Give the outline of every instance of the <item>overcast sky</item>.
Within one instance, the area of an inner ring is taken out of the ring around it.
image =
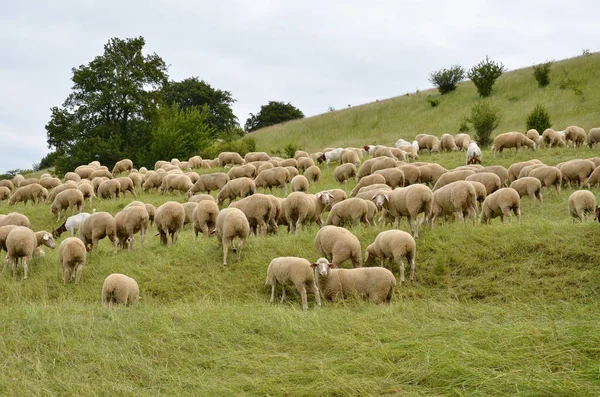
[[[233,109],[243,127],[249,112],[255,113],[270,100],[290,102],[309,116],[326,112],[330,106],[338,109],[429,88],[428,73],[457,63],[468,68],[488,55],[494,60],[503,62],[510,70],[553,59],[557,60],[580,55],[583,48],[598,52],[600,1],[511,1],[438,1],[364,0],[328,1],[254,0],[250,1],[134,0],[67,0],[42,2],[0,1],[0,172],[17,168],[29,168],[49,152],[44,127],[50,116],[50,107],[62,105],[71,89],[72,68],[88,63],[103,52],[103,46],[112,37],[125,38],[143,36],[146,40],[146,53],[156,53],[169,65],[168,76],[177,81],[196,75],[216,88],[230,91],[236,101]]]

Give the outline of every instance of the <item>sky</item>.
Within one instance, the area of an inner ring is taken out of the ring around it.
[[[320,1],[312,0],[222,0],[218,1],[164,0],[94,0],[54,1],[44,2],[0,1],[0,173],[17,168],[28,169],[49,152],[44,125],[50,120],[50,108],[62,104],[71,91],[72,68],[87,64],[103,52],[103,46],[114,36],[122,39],[142,36],[146,39],[145,53],[157,53],[166,62],[170,79],[177,81],[196,76],[218,89],[230,91],[236,101],[233,109],[242,127],[249,115],[271,100],[289,102],[310,116],[326,112],[330,107],[339,109],[397,96],[431,87],[429,72],[458,64],[468,69],[488,55],[511,70],[550,60],[557,60],[581,55],[583,48],[596,53],[600,40],[597,26],[600,4],[598,0],[546,1],[480,0],[451,1],[375,0]]]

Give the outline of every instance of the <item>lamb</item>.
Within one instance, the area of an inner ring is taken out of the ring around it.
[[[114,179],[110,179],[102,182],[98,187],[97,196],[104,199],[106,198],[111,199],[118,199],[120,194],[120,184],[118,180]]]
[[[586,143],[590,148],[597,147],[598,147],[598,142],[600,142],[600,128],[591,128],[588,133],[586,141]]]
[[[239,208],[227,208],[220,211],[216,220],[216,229],[217,239],[223,250],[223,265],[227,265],[227,255],[229,246],[231,243],[233,252],[237,252],[238,262],[241,254],[241,250],[249,234],[250,228],[249,223],[244,213]],[[238,245],[237,250],[234,244],[234,239],[238,237]]]
[[[535,205],[535,199],[537,199],[541,208],[543,202],[542,189],[542,185],[539,179],[532,177],[523,177],[512,182],[510,187],[514,189],[518,192],[520,197],[527,195],[533,199],[532,204]]]
[[[185,211],[183,207],[180,203],[173,201],[168,201],[156,208],[156,211],[154,219],[156,227],[160,236],[160,240],[162,245],[168,246],[168,237],[170,234],[171,240],[171,245],[175,245],[180,231],[182,230],[185,219]]]
[[[78,230],[85,219],[91,215],[90,213],[82,213],[84,212],[71,216],[58,228],[53,231],[52,234],[54,238],[59,238],[63,232],[70,231],[72,237],[75,235],[75,230]]]
[[[89,252],[97,247],[98,241],[107,236],[113,245],[113,254],[116,254],[118,241],[116,230],[116,223],[114,218],[109,212],[95,212],[81,223],[79,230],[79,237],[83,242]]]
[[[458,150],[458,148],[456,144],[453,136],[449,134],[443,134],[440,138],[440,147],[441,151],[454,151]]]
[[[561,188],[562,173],[557,167],[551,166],[547,166],[543,165],[543,166],[531,170],[528,176],[538,179],[541,183],[541,187],[547,187],[550,193],[553,185],[556,188],[557,198],[560,194]]]
[[[361,249],[360,242],[356,236],[351,232],[341,227],[331,225],[327,225],[320,229],[317,233],[314,240],[314,245],[319,254],[323,256],[332,262],[339,266],[347,260],[351,260],[353,268],[362,267]]]
[[[494,157],[496,150],[502,154],[503,149],[509,149],[514,147],[518,153],[518,151],[521,146],[526,146],[535,150],[536,146],[535,142],[528,138],[523,134],[519,132],[506,132],[508,133],[503,133],[496,136],[492,148],[492,152],[494,152]]]
[[[257,176],[254,181],[256,188],[262,187],[266,193],[268,187],[272,194],[272,188],[275,186],[280,188],[285,192],[284,195],[287,195],[287,186],[286,182],[289,178],[289,172],[287,169],[280,167],[270,169],[261,171]]]
[[[132,160],[128,159],[125,159],[118,161],[113,168],[112,173],[112,174],[116,176],[118,174],[122,172],[129,171],[130,173],[133,168],[133,164]]]
[[[551,147],[566,146],[564,139],[553,129],[547,128],[549,129],[544,130],[540,139],[544,147]]]
[[[584,129],[580,127],[576,126],[568,126],[565,130],[565,140],[567,144],[572,143],[574,147],[578,147],[584,144],[587,140],[587,136]]]
[[[256,192],[256,188],[254,180],[249,178],[243,177],[228,181],[219,192],[217,196],[217,204],[222,205],[225,200],[229,198],[229,204],[238,197],[243,198],[251,195]]]
[[[464,216],[470,213],[473,219],[473,226],[475,226],[476,218],[476,193],[473,185],[466,181],[456,181],[444,186],[433,192],[432,213],[431,223],[433,228],[436,217],[454,213],[459,220],[465,221]]]
[[[256,168],[251,164],[244,164],[246,165],[232,167],[227,173],[229,180],[234,179],[241,177],[247,177],[252,178],[255,176],[256,172]]]
[[[28,271],[28,263],[31,259],[37,247],[45,245],[52,249],[55,249],[55,243],[51,234],[45,231],[40,231],[35,233],[27,227],[22,226],[18,226],[11,230],[6,239],[7,257],[8,261],[12,263],[13,277],[16,277],[17,271],[17,266],[19,258],[23,258],[23,280],[27,279]]]
[[[504,216],[508,217],[510,222],[512,223],[512,219],[510,211],[512,210],[517,217],[518,223],[520,223],[520,197],[518,191],[509,187],[500,189],[488,196],[485,200],[483,204],[480,219],[481,223],[490,223],[490,220],[498,216],[500,216],[502,224],[504,221]]]
[[[539,133],[536,129],[530,129],[526,132],[526,136],[530,139],[537,144],[540,142],[541,138],[540,134]]]
[[[158,190],[159,193],[164,194],[165,191],[169,193],[175,190],[182,192],[188,192],[194,185],[191,180],[189,176],[185,175],[177,174],[169,174],[163,178],[161,185]]]
[[[507,171],[508,171],[508,182],[512,182],[517,179],[520,173],[521,169],[525,167],[526,166],[534,164],[542,164],[540,160],[534,159],[532,160],[514,163],[510,165]]]
[[[399,229],[399,221],[401,217],[405,216],[407,217],[411,233],[416,238],[418,238],[418,232],[419,228],[418,215],[424,213],[423,223],[426,224],[431,217],[432,213],[433,195],[432,191],[427,186],[420,184],[416,184],[403,188],[398,188],[389,193],[382,194],[378,193],[374,194],[372,199],[379,209],[385,209],[395,220],[395,227]]]
[[[126,248],[129,252],[132,247],[135,233],[140,232],[140,239],[142,248],[144,244],[144,238],[148,227],[149,219],[148,213],[144,207],[138,206],[131,206],[122,210],[115,215],[116,233],[122,249]]]
[[[460,133],[456,135],[455,139],[455,143],[459,151],[467,151],[469,146],[471,142],[471,139],[469,135],[465,133]]]
[[[356,166],[360,164],[360,158],[357,152],[353,150],[349,149],[344,149],[340,155],[340,159],[342,164],[352,164]]]
[[[114,179],[119,182],[120,186],[120,192],[124,195],[126,191],[131,193],[132,194],[134,198],[138,198],[136,194],[133,180],[132,180],[129,175],[128,177],[118,177]]]
[[[79,284],[82,274],[86,259],[86,249],[84,244],[79,238],[73,237],[69,237],[61,242],[58,249],[58,261],[62,269],[62,280],[64,285],[75,276],[75,284]]]
[[[312,158],[308,157],[300,157],[297,161],[298,161],[298,163],[297,167],[299,171],[303,172],[310,167],[315,165],[315,164]]]
[[[595,165],[591,160],[586,160],[574,159],[566,162],[556,167],[560,169],[563,178],[570,187],[572,181],[576,181],[578,188],[585,182],[595,169]]]
[[[244,157],[244,161],[247,163],[254,161],[268,161],[272,158],[265,152],[248,152]]]
[[[327,166],[328,166],[331,161],[340,161],[340,156],[343,149],[341,148],[337,148],[323,153],[322,155],[317,158],[317,160],[319,164],[325,161]]]
[[[371,225],[368,219],[367,220],[368,208],[367,201],[359,198],[349,198],[333,206],[327,218],[326,224],[337,226],[348,223],[352,224],[359,220],[369,226]]]
[[[396,279],[390,271],[382,267],[368,267],[352,269],[336,269],[336,264],[331,263],[325,258],[319,258],[316,262],[311,265],[315,269],[317,276],[317,284],[323,298],[334,301],[356,295],[360,295],[368,298],[374,303],[390,303],[396,286]]]
[[[432,187],[436,184],[438,180],[443,174],[449,172],[437,163],[415,163],[413,164],[419,167],[420,177],[420,183],[429,183]]]
[[[79,214],[83,210],[84,202],[84,197],[82,192],[77,189],[68,189],[70,190],[65,190],[57,194],[56,197],[51,205],[50,209],[52,213],[58,215],[57,221],[60,220],[61,212],[65,211],[70,208],[72,212],[76,207]]]
[[[293,177],[291,181],[290,187],[292,192],[308,192],[309,187],[309,183],[307,178],[305,176],[301,175],[296,175],[298,176]]]
[[[0,226],[11,225],[30,227],[30,221],[27,216],[17,212],[12,212],[5,215],[0,215]]]
[[[375,184],[385,184],[386,180],[384,176],[379,174],[372,174],[374,175],[369,175],[364,177],[360,179],[356,186],[353,189],[350,194],[351,197],[354,197],[362,187]]]
[[[4,186],[0,186],[0,202],[4,200],[8,200],[9,199],[11,195],[11,191],[8,187]]]
[[[300,192],[294,192],[289,194],[283,203],[283,207],[288,224],[290,232],[298,234],[298,226],[316,222],[320,228],[324,224],[320,216],[333,197],[328,191],[322,191],[313,195]]]
[[[275,216],[274,212],[277,211],[273,204],[269,196],[262,194],[256,194],[244,198],[238,202],[231,203],[229,208],[238,208],[244,213],[249,223],[251,230],[254,234],[263,236],[267,234],[268,225]]]
[[[466,159],[466,165],[473,164],[481,164],[482,162],[482,155],[481,150],[477,144],[476,142],[470,142],[467,148]]]
[[[384,267],[384,263],[385,259],[389,259],[391,265],[392,260],[396,262],[399,266],[400,279],[400,283],[405,282],[404,272],[405,268],[403,258],[405,256],[410,266],[410,281],[414,283],[415,275],[415,269],[416,243],[414,239],[409,233],[399,230],[386,230],[378,234],[373,243],[368,246],[365,253],[365,263],[368,263],[370,258],[380,258],[380,267]]]
[[[304,175],[310,183],[317,183],[320,177],[321,173],[321,171],[319,167],[315,165],[309,167],[304,171]]]
[[[216,228],[216,219],[219,212],[219,208],[215,201],[205,200],[204,201],[198,202],[192,214],[192,222],[196,240],[200,231],[207,237],[214,233]]]
[[[485,186],[486,190],[486,196],[501,188],[503,184],[500,179],[496,174],[489,172],[479,172],[481,173],[476,173],[469,176],[464,180],[469,181],[477,181],[481,183]]]
[[[470,176],[475,175],[475,172],[471,170],[460,170],[456,171],[451,171],[443,174],[439,177],[432,190],[434,192],[442,187],[447,185],[453,182],[461,180],[466,180],[466,178]]]
[[[221,167],[237,165],[242,165],[245,163],[239,153],[235,152],[223,152],[218,155],[218,163]]]
[[[29,200],[33,201],[35,204],[42,201],[46,200],[48,197],[48,190],[37,183],[33,184],[22,186],[16,189],[16,190],[11,196],[8,201],[8,205],[15,205],[16,203],[23,202],[25,206]]]
[[[568,203],[568,207],[569,213],[574,223],[577,219],[582,222],[586,219],[586,215],[591,214],[595,214],[596,204],[596,200],[594,194],[588,190],[580,190],[576,191],[569,196]]]
[[[228,183],[230,179],[225,173],[220,172],[214,173],[201,175],[197,182],[188,190],[188,198],[199,192],[210,194],[211,191],[216,191],[221,189]]]
[[[113,273],[106,277],[103,284],[101,295],[102,302],[106,307],[110,307],[114,304],[122,304],[128,306],[133,304],[139,300],[139,287],[136,280],[123,274]]]
[[[306,286],[314,293],[317,306],[321,306],[320,294],[316,284],[314,272],[309,261],[303,258],[295,257],[277,257],[272,260],[269,265],[267,271],[267,276],[265,285],[271,285],[271,294],[270,303],[274,302],[276,283],[282,284],[282,291],[281,304],[285,299],[285,284],[293,284],[301,295],[301,302],[303,311],[308,309]]]

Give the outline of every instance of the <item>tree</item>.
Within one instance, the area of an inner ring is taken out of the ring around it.
[[[547,62],[533,66],[533,73],[534,77],[538,83],[538,85],[540,88],[548,85],[550,81],[550,73],[551,67],[553,63],[552,61],[547,61]]]
[[[430,73],[429,81],[437,87],[441,95],[443,95],[456,89],[456,85],[464,79],[465,75],[465,71],[461,66],[457,65],[452,65],[449,69],[445,69],[434,71]]]
[[[502,63],[496,63],[490,60],[488,55],[487,58],[471,68],[467,74],[468,78],[472,80],[476,87],[480,97],[487,97],[491,94],[494,83],[503,73],[506,69]]]
[[[268,105],[262,105],[260,111],[255,115],[251,113],[245,124],[244,128],[246,132],[251,132],[261,128],[291,120],[303,118],[304,114],[298,109],[288,102],[287,104],[283,102],[269,101]]]
[[[526,126],[527,130],[532,129],[536,129],[540,133],[552,126],[552,123],[549,115],[546,109],[542,104],[538,103],[531,112],[528,116],[526,122]]]
[[[169,105],[177,104],[183,111],[192,107],[201,109],[207,104],[209,113],[206,121],[209,127],[217,133],[239,126],[237,117],[233,113],[232,106],[235,101],[229,91],[215,89],[203,80],[199,80],[198,77],[192,77],[178,82],[171,81],[164,87],[163,91],[165,102]]]
[[[104,53],[89,63],[72,69],[73,90],[61,107],[51,107],[51,118],[46,126],[48,146],[58,153],[56,163],[58,173],[63,173],[78,166],[96,159],[105,164],[111,164],[124,157],[132,158],[137,163],[149,144],[152,126],[158,115],[158,105],[161,100],[161,89],[167,81],[167,65],[157,54],[142,55],[142,51],[146,40],[142,37],[124,39],[112,38],[104,47]]]
[[[486,102],[481,102],[476,104],[471,108],[470,115],[466,120],[473,125],[475,132],[475,139],[479,146],[486,147],[491,143],[491,134],[495,128],[497,128],[501,119],[500,114],[498,109]]]

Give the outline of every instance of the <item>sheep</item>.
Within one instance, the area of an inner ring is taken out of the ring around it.
[[[86,259],[86,249],[84,244],[79,238],[73,237],[69,237],[61,242],[58,249],[58,261],[62,269],[62,280],[64,285],[75,276],[74,284],[79,284],[82,274]]]
[[[55,249],[55,243],[51,234],[45,231],[34,232],[27,227],[21,226],[17,226],[9,232],[5,242],[7,250],[7,260],[12,263],[13,275],[16,279],[17,270],[17,266],[19,258],[23,258],[23,280],[27,279],[28,271],[28,263],[31,259],[37,247],[45,245],[52,249]]]
[[[496,174],[500,178],[501,186],[505,187],[508,186],[509,180],[509,174],[508,170],[504,167],[500,165],[494,165],[478,168],[473,169],[474,172],[479,173],[486,172],[490,172]]]
[[[9,189],[9,192],[12,192],[14,189],[14,183],[10,180],[0,180],[0,187],[5,187]]]
[[[98,241],[107,236],[113,245],[113,254],[116,254],[118,241],[117,236],[115,219],[109,212],[94,212],[92,215],[87,217],[81,224],[79,230],[79,237],[84,243],[88,252],[90,252],[97,247]]]
[[[183,207],[180,203],[173,201],[167,201],[158,207],[155,214],[154,221],[160,237],[161,244],[167,246],[168,246],[168,237],[170,234],[171,240],[171,246],[176,244],[179,233],[183,227],[185,219],[185,211]]]
[[[411,234],[418,239],[419,224],[418,217],[419,213],[424,213],[423,224],[426,224],[431,217],[432,213],[433,195],[432,191],[427,186],[420,184],[416,184],[403,188],[398,188],[388,193],[376,193],[371,198],[379,209],[385,209],[395,220],[395,227],[399,229],[399,221],[401,217],[406,216],[408,220]]]
[[[409,233],[399,230],[386,230],[378,234],[373,243],[366,248],[365,257],[365,263],[368,263],[370,258],[380,258],[380,267],[384,267],[384,263],[385,259],[389,259],[391,265],[393,259],[399,265],[400,283],[405,282],[404,272],[405,268],[403,258],[405,256],[410,266],[410,281],[414,283],[416,264],[415,266],[416,248],[416,243],[414,239]]]
[[[584,183],[588,188],[589,189],[596,186],[600,183],[600,167],[596,166],[594,170],[586,180]]]
[[[283,203],[283,207],[290,232],[298,234],[298,226],[316,222],[320,228],[323,224],[321,217],[322,213],[333,197],[328,191],[322,191],[314,195],[301,192],[294,192],[289,194]]]
[[[247,177],[251,178],[255,177],[256,169],[253,165],[249,164],[244,164],[246,165],[232,167],[227,173],[229,180],[234,179],[241,177]]]
[[[297,167],[300,172],[303,172],[310,167],[315,165],[314,161],[312,158],[308,157],[301,157],[297,159],[298,163]]]
[[[256,169],[256,175],[258,175],[261,171],[269,169],[275,168],[275,165],[270,162],[257,162],[253,164]],[[260,165],[257,164],[260,163]]]
[[[570,186],[572,181],[576,181],[579,188],[591,174],[595,168],[595,164],[589,160],[584,160],[576,159],[568,161],[557,167],[561,171],[563,180]]]
[[[221,167],[237,165],[242,165],[245,163],[243,158],[241,157],[239,153],[235,152],[223,152],[218,155],[218,165]]]
[[[122,172],[129,171],[133,170],[133,164],[132,160],[128,159],[124,159],[115,163],[114,168],[113,166],[112,174],[116,176],[118,174]]]
[[[202,167],[202,159],[200,156],[196,155],[189,158],[188,161],[190,168],[197,169]]]
[[[296,176],[299,175],[299,172],[297,168],[296,167],[288,166],[283,167],[287,170],[288,170],[289,176],[289,180],[288,182]]]
[[[170,193],[175,190],[182,192],[188,192],[194,185],[188,175],[174,174],[169,174],[163,178],[161,185],[158,190],[159,193],[163,194],[166,192]]]
[[[11,195],[11,191],[8,187],[4,186],[0,186],[0,202],[4,200],[8,200],[9,199]]]
[[[108,180],[102,181],[98,187],[97,196],[103,199],[107,198],[110,199],[117,199],[119,198],[121,186],[118,180],[114,179],[110,179]]]
[[[543,166],[531,170],[528,176],[538,179],[541,183],[541,187],[547,187],[550,194],[552,186],[556,188],[557,198],[560,194],[561,188],[562,173],[557,167],[551,166],[547,166],[543,165]]]
[[[335,168],[333,174],[335,179],[338,183],[342,183],[346,184],[349,179],[353,178],[358,182],[357,173],[357,169],[355,165],[351,163],[347,163],[339,165]]]
[[[432,187],[436,184],[438,180],[443,174],[449,172],[438,164],[434,163],[414,163],[415,166],[418,166],[420,174],[420,183],[429,183]]]
[[[320,294],[316,284],[314,272],[309,261],[303,258],[295,257],[277,257],[271,261],[267,269],[267,276],[265,285],[271,285],[271,294],[270,303],[274,302],[276,283],[282,284],[282,295],[280,304],[284,302],[286,294],[285,289],[285,284],[293,284],[301,295],[301,302],[303,311],[308,309],[306,286],[313,292],[317,306],[321,306]]]
[[[339,266],[347,260],[351,260],[353,268],[362,267],[361,247],[360,242],[356,236],[351,232],[341,227],[333,225],[327,225],[320,229],[315,236],[314,243],[315,249],[324,257]]]
[[[195,195],[189,198],[188,202],[194,202],[198,203],[202,201],[208,200],[212,201],[216,203],[216,199],[211,195],[207,194],[201,194],[199,195]]]
[[[370,173],[372,174],[379,170],[387,169],[396,167],[398,161],[393,158],[389,157],[384,157],[382,158],[377,158],[375,162],[372,164]]]
[[[81,167],[77,167],[74,171],[80,178],[88,178],[89,180],[89,176],[91,175],[91,173],[95,171],[95,168],[87,166],[79,166]]]
[[[536,129],[530,129],[526,132],[526,136],[530,139],[537,144],[540,142],[541,138],[540,134],[539,133]]]
[[[476,181],[469,180],[468,182],[472,184],[475,189],[477,202],[478,202],[478,206],[480,209],[487,195],[487,191],[485,186],[481,183]]]
[[[47,189],[51,189],[61,184],[61,180],[57,178],[47,177],[45,178],[41,178],[39,182],[40,185]]]
[[[588,133],[586,141],[586,143],[590,148],[597,147],[598,147],[598,142],[600,142],[600,128],[591,128]]]
[[[595,213],[596,205],[596,200],[594,194],[588,190],[581,190],[573,192],[569,197],[568,202],[568,208],[570,216],[572,217],[573,223],[577,220],[582,222],[586,219],[586,215]]]
[[[458,150],[458,148],[456,144],[453,136],[449,134],[443,134],[440,138],[440,150],[443,151],[454,151]]]
[[[343,149],[341,148],[337,148],[332,150],[324,152],[322,155],[317,158],[318,163],[326,162],[327,167],[331,161],[340,161],[340,156]]]
[[[226,199],[229,199],[229,204],[238,197],[243,198],[251,195],[256,192],[256,188],[254,180],[246,177],[243,177],[228,181],[223,187],[222,187],[217,196],[217,204],[222,205]]]
[[[419,152],[426,149],[430,152],[439,152],[440,147],[440,143],[439,139],[435,136],[427,134],[420,134],[414,139],[417,141],[419,148]]]
[[[500,179],[496,174],[489,172],[479,172],[481,173],[476,173],[468,176],[464,179],[467,181],[477,181],[481,183],[485,186],[486,190],[486,196],[501,188],[503,185]]]
[[[262,187],[266,193],[267,187],[272,194],[272,187],[279,187],[286,196],[287,194],[287,186],[286,182],[289,177],[289,172],[287,169],[280,167],[270,169],[261,171],[255,178],[254,183],[256,188]]]
[[[317,281],[317,285],[321,293],[323,299],[335,301],[349,297],[353,295],[358,295],[366,297],[374,303],[390,303],[396,286],[396,279],[390,271],[382,267],[368,267],[352,269],[336,269],[337,265],[329,262],[326,258],[319,258],[316,262],[311,265],[315,269]]]
[[[130,203],[124,208],[128,208],[134,206],[139,206],[145,208],[149,216],[149,223],[151,227],[153,223],[156,211],[156,208],[152,204],[140,202],[141,201],[134,201]]]
[[[76,207],[79,214],[83,210],[84,202],[84,196],[82,192],[76,189],[68,189],[70,190],[65,190],[57,194],[56,197],[50,207],[51,212],[58,215],[57,221],[60,220],[61,212],[66,211],[70,208],[72,212]]]
[[[271,157],[265,152],[247,152],[244,157],[244,161],[247,163],[254,161],[267,161],[271,159]]]
[[[584,144],[587,140],[587,136],[584,129],[580,127],[576,126],[568,126],[565,130],[565,140],[567,144],[572,143],[574,147],[578,147]]]
[[[564,141],[563,137],[558,134],[554,129],[549,128],[544,131],[540,139],[544,147],[551,147],[566,146],[566,142]]]
[[[130,251],[132,248],[134,240],[134,234],[140,231],[140,241],[142,248],[144,244],[144,238],[148,227],[149,219],[148,213],[144,207],[138,206],[131,206],[122,210],[115,215],[116,232],[121,248]]]
[[[350,149],[344,149],[341,154],[340,156],[340,160],[341,164],[347,164],[347,163],[356,165],[360,164],[360,160],[359,156],[357,152]]]
[[[93,167],[97,169],[97,168],[101,167],[101,166],[100,162],[96,160],[97,161],[93,161],[89,163],[88,162],[88,166],[89,166]]]
[[[526,146],[534,150],[536,149],[536,143],[523,134],[519,132],[508,132],[497,135],[494,139],[492,150],[495,156],[496,151],[502,153],[503,149],[509,149],[514,147],[518,153],[518,151],[521,146]]]
[[[92,204],[92,199],[96,196],[94,192],[93,186],[90,182],[86,180],[83,180],[78,183],[76,188],[80,191],[82,192],[84,199],[88,199],[91,207]]]
[[[138,172],[130,172],[130,175],[129,173],[128,177],[131,181],[132,182],[134,187],[140,188],[142,185],[144,177],[144,175]]]
[[[371,150],[367,151],[374,157],[384,157],[389,158],[393,160],[399,160],[393,152],[397,153],[401,152],[396,149],[381,145],[377,145],[373,147],[371,145],[370,148]],[[403,161],[405,156],[401,156]]]
[[[7,252],[8,252],[8,250],[6,246],[6,239],[8,235],[14,228],[19,227],[16,225],[6,225],[0,227],[0,252],[3,250]],[[9,261],[8,255],[6,255],[4,262],[3,268],[3,272],[4,272]]]
[[[456,181],[462,180],[466,180],[466,178],[470,176],[475,175],[475,172],[471,170],[459,170],[457,171],[451,171],[444,174],[440,176],[432,189],[433,192],[440,189],[440,188],[449,184]]]
[[[91,215],[90,213],[82,213],[84,212],[68,217],[64,223],[52,232],[53,238],[59,238],[63,232],[70,231],[72,237],[75,235],[75,230],[78,230],[85,219]]]
[[[93,180],[94,178],[99,177],[105,177],[109,179],[112,179],[113,175],[107,170],[101,169],[97,169],[90,173],[89,175],[89,179]]]
[[[460,133],[456,135],[455,139],[455,143],[457,147],[458,150],[463,151],[467,151],[469,146],[471,142],[471,139],[469,135],[465,133]]]
[[[373,185],[362,188],[356,196],[358,198],[369,201],[372,200],[373,196],[377,194],[383,194],[391,192],[393,190],[387,185],[376,184],[378,185]],[[374,210],[377,211],[377,208]]]
[[[241,250],[250,232],[250,228],[249,223],[244,213],[239,208],[227,208],[220,211],[216,220],[216,231],[217,239],[223,250],[223,265],[227,265],[227,255],[229,246],[231,243],[233,252],[237,252],[238,262],[241,254]],[[236,248],[234,244],[234,239],[238,237],[238,247]]]
[[[334,205],[348,198],[348,197],[345,191],[341,189],[331,189],[326,191],[330,194],[330,197],[329,204],[326,206],[325,211],[330,211],[333,205]]]
[[[198,202],[192,214],[192,222],[196,241],[200,231],[207,237],[214,233],[216,228],[216,219],[219,212],[219,209],[215,201],[206,200]]]
[[[192,222],[192,215],[197,205],[197,202],[192,202],[188,201],[188,202],[182,204],[182,205],[184,209],[185,213],[184,225],[188,224]]]
[[[8,205],[15,205],[16,203],[23,202],[25,206],[29,200],[33,201],[35,204],[42,201],[47,199],[49,195],[47,189],[36,183],[33,184],[22,186],[16,189],[16,190],[10,197],[8,201]]]
[[[404,173],[401,169],[397,168],[390,168],[374,171],[373,175],[378,174],[384,176],[387,185],[393,188],[397,187],[401,187],[405,186],[405,178]]]
[[[12,181],[15,187],[19,187],[20,183],[26,179],[21,175],[20,174],[16,174],[15,177],[13,177]]]
[[[371,169],[373,164],[379,159],[377,158],[372,158],[363,162],[359,169],[358,168],[357,178],[360,179],[365,176],[367,176],[371,174],[372,173]]]
[[[26,179],[25,179],[19,183],[18,187],[22,187],[33,184],[39,184],[39,179],[35,178],[28,178]]]
[[[300,150],[296,150],[294,154],[293,158],[297,160],[303,157],[308,158],[309,158],[309,156],[308,152]]]
[[[0,226],[11,225],[30,227],[30,221],[27,216],[17,212],[12,212],[5,215],[4,214],[0,215]]]
[[[326,220],[326,225],[331,225],[338,226],[342,224],[348,225],[348,223],[352,224],[359,220],[369,226],[371,225],[368,219],[367,220],[368,208],[367,201],[359,198],[349,198],[333,206]]]
[[[502,224],[504,221],[504,217],[507,216],[512,224],[512,217],[510,211],[512,210],[517,217],[518,223],[520,223],[520,198],[519,193],[514,189],[509,187],[507,188],[502,188],[486,197],[483,204],[480,219],[480,223],[490,223],[490,220],[498,216],[500,216]]]
[[[436,217],[454,213],[459,220],[466,221],[465,216],[470,213],[473,219],[473,226],[475,226],[476,220],[476,203],[477,199],[475,189],[468,181],[459,180],[444,186],[433,192],[432,213],[431,224],[433,229]]]
[[[114,179],[119,182],[120,186],[120,192],[124,195],[126,191],[130,192],[133,196],[134,198],[138,198],[136,194],[133,180],[129,177],[118,177]]]
[[[222,189],[230,180],[227,174],[220,172],[214,173],[201,175],[197,182],[188,190],[188,198],[199,192],[210,194],[211,191],[216,191]]]
[[[261,194],[255,194],[236,202],[230,204],[229,208],[238,208],[244,213],[249,223],[251,230],[254,234],[263,236],[267,234],[268,225],[275,216],[274,213],[276,210],[273,205],[273,201],[267,195]]]
[[[420,167],[410,164],[403,164],[395,167],[402,171],[404,175],[404,186],[411,185],[420,182],[421,174]]]
[[[467,148],[466,155],[465,163],[466,165],[473,164],[481,164],[482,162],[482,155],[481,150],[477,144],[476,142],[470,142]]]
[[[512,182],[510,187],[514,189],[518,192],[520,197],[527,195],[533,199],[532,204],[535,205],[535,199],[537,199],[541,208],[543,202],[542,189],[542,184],[539,179],[532,177],[523,177]]]
[[[293,177],[291,181],[290,187],[292,192],[308,192],[309,184],[308,180],[305,176],[301,175],[296,175],[298,176]]]
[[[287,168],[290,167],[297,168],[298,166],[298,162],[297,160],[292,158],[287,158],[289,159],[284,159],[281,161],[280,162],[280,166],[283,167]]]
[[[317,183],[320,177],[321,173],[321,171],[319,167],[315,165],[309,167],[304,171],[304,175],[310,183]]]
[[[104,306],[110,307],[114,304],[121,304],[128,306],[137,302],[139,298],[139,287],[136,280],[123,274],[113,273],[106,277],[104,281],[101,293],[101,299]]]
[[[166,176],[166,172],[160,172],[150,171],[144,175],[144,180],[142,184],[142,190],[147,191],[151,189],[160,187],[162,183],[162,179]]]
[[[540,160],[534,159],[532,160],[524,161],[511,164],[508,169],[508,182],[510,183],[517,179],[520,173],[521,169],[525,167],[526,166],[536,164],[542,164]]]
[[[362,187],[375,184],[386,184],[386,180],[384,176],[379,174],[372,174],[374,175],[369,175],[364,177],[360,179],[356,186],[353,189],[350,194],[351,197],[354,197]]]

